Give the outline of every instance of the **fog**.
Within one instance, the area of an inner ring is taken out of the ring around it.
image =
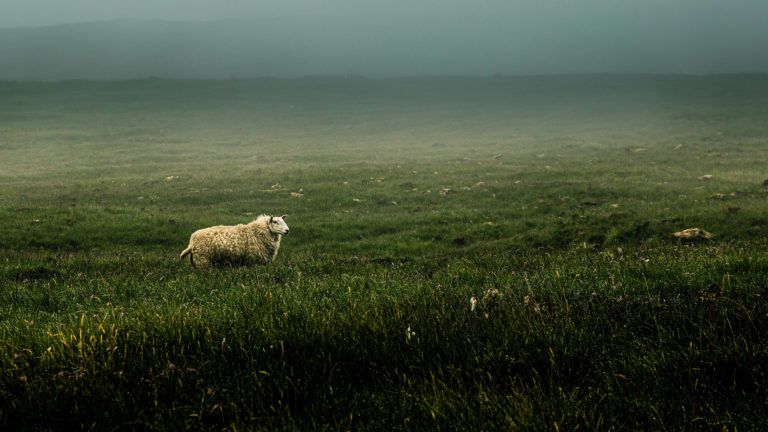
[[[760,0],[675,0],[613,1],[603,0],[485,1],[481,3],[461,0],[432,1],[320,1],[299,0],[254,2],[242,0],[214,1],[39,1],[0,1],[0,79],[65,79],[84,78],[107,79],[154,76],[193,78],[215,78],[341,74],[373,76],[450,75],[517,75],[583,73],[628,73],[701,74],[768,71],[768,2]]]

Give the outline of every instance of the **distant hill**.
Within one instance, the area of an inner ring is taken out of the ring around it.
[[[181,22],[126,20],[29,28],[0,28],[0,79],[122,79],[152,76],[186,78],[211,78],[356,74],[372,76],[528,74],[602,72],[708,73],[715,72],[768,71],[768,56],[755,56],[763,42],[744,36],[744,43],[728,45],[714,37],[689,32],[676,39],[659,29],[649,31],[640,24],[612,32],[618,36],[607,39],[596,33],[575,32],[592,24],[582,21],[569,26],[546,27],[518,16],[466,21],[414,18],[350,18],[305,17],[205,22]]]

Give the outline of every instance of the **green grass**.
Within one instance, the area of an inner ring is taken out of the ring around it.
[[[768,423],[768,291],[768,188],[763,186],[768,128],[768,76],[675,77],[610,75],[518,78],[422,78],[390,80],[320,78],[213,81],[147,80],[116,82],[0,82],[0,427],[11,430],[64,429],[464,430],[762,430]],[[287,214],[292,234],[284,239],[277,261],[268,267],[194,270],[178,257],[192,231],[210,225],[247,222],[260,213]],[[671,234],[691,226],[708,230],[713,240],[683,244]]]

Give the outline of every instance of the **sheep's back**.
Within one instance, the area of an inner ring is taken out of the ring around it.
[[[191,237],[191,241],[197,249],[205,250],[212,253],[217,252],[223,254],[235,254],[244,252],[247,248],[248,240],[248,236],[244,225],[231,226],[221,225],[219,226],[209,227],[194,232]]]

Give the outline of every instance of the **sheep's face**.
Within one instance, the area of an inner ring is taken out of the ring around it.
[[[284,220],[285,215],[278,217],[270,217],[268,228],[272,234],[287,235],[289,232],[289,228]]]

